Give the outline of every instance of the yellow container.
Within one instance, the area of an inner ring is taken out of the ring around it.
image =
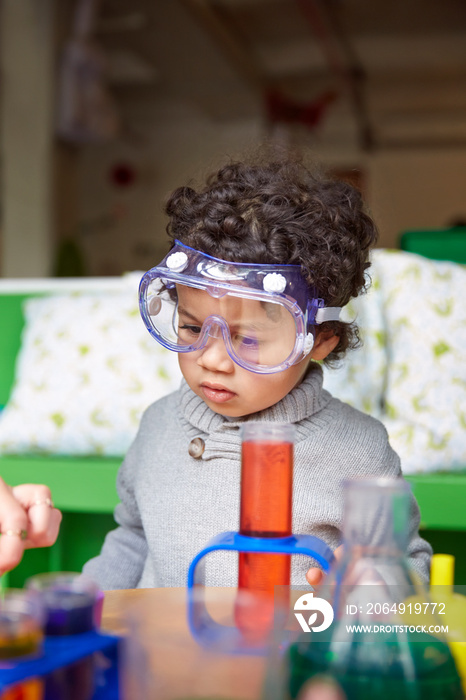
[[[432,558],[430,597],[435,602],[445,604],[445,622],[448,626],[447,640],[451,649],[457,668],[462,680],[463,688],[466,696],[466,596],[453,592],[455,558],[448,554],[434,554]]]

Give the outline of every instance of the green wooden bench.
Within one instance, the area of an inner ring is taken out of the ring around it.
[[[444,260],[456,262],[462,264],[466,264],[466,227],[460,227],[441,230],[412,230],[404,232],[400,237],[399,249],[419,254],[431,259]]]
[[[463,472],[419,475],[406,477],[411,483],[421,508],[421,523],[423,536],[431,542],[435,551],[454,554],[456,559],[455,582],[459,584],[466,584],[466,463]],[[444,260],[466,264],[466,227],[431,230],[406,230],[400,237],[399,246],[401,250],[419,254],[431,259]]]
[[[55,504],[63,513],[63,520],[57,543],[51,548],[27,551],[20,565],[8,575],[2,585],[21,586],[27,577],[39,572],[65,570],[80,570],[84,562],[99,552],[106,533],[115,527],[112,513],[118,499],[115,485],[117,472],[122,459],[93,456],[85,457],[70,457],[32,454],[28,455],[0,455],[0,474],[5,481],[13,486],[22,483],[45,483],[51,488]],[[14,292],[15,284],[12,291],[3,291],[0,284],[0,407],[6,404],[12,387],[16,359],[21,343],[21,335],[24,325],[22,305],[34,292]]]

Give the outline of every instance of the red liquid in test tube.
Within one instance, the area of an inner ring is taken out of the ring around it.
[[[276,424],[256,424],[243,427],[241,485],[240,535],[265,538],[291,536],[292,530],[293,426]],[[249,636],[262,636],[273,628],[274,616],[274,601],[288,607],[288,589],[278,589],[276,598],[274,586],[289,586],[291,557],[287,555],[239,552],[238,602],[235,608],[235,621],[240,630]],[[243,590],[249,592],[248,600],[240,601]]]

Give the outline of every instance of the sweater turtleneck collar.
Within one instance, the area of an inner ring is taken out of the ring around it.
[[[302,436],[299,423],[315,414],[327,405],[332,397],[322,388],[323,378],[322,369],[316,363],[312,363],[302,382],[277,403],[262,411],[242,417],[231,419],[211,410],[201,398],[195,394],[183,379],[180,390],[180,417],[189,438],[202,437],[205,441],[205,449],[202,459],[208,459],[219,456],[231,456],[238,457],[241,441],[239,428],[247,421],[263,422],[292,423],[296,425],[296,441],[305,438],[306,430]]]

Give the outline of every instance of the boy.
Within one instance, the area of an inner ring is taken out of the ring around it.
[[[295,161],[260,164],[231,163],[212,176],[200,192],[188,187],[176,189],[166,204],[172,248],[162,263],[147,273],[141,283],[141,313],[151,334],[166,347],[177,352],[184,380],[180,390],[151,405],[143,416],[138,434],[118,474],[118,490],[121,501],[114,514],[119,528],[108,535],[100,555],[86,564],[85,571],[105,589],[185,585],[190,561],[216,533],[239,528],[240,426],[248,420],[294,423],[296,431],[293,512],[293,532],[320,536],[335,550],[340,544],[344,479],[358,477],[400,477],[400,460],[390,447],[383,424],[331,397],[322,387],[322,371],[317,362],[333,363],[358,342],[356,326],[338,321],[340,308],[365,289],[368,252],[378,236],[374,223],[364,211],[360,193],[346,183],[323,180]],[[427,580],[431,549],[418,535],[419,511],[413,498],[408,555],[420,575]],[[209,557],[206,585],[236,585],[236,571],[234,562],[218,553]],[[292,583],[318,582],[320,575],[305,558],[293,562]]]

